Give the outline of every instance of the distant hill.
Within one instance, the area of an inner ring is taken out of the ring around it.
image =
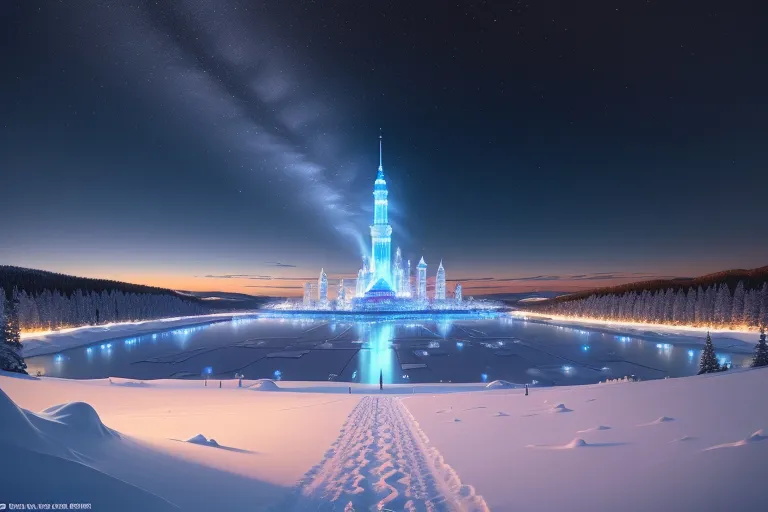
[[[177,297],[185,301],[197,304],[208,309],[223,310],[246,309],[255,309],[274,299],[268,297],[226,292],[203,292],[181,291],[104,279],[85,278],[42,270],[4,265],[0,265],[0,286],[8,295],[15,287],[19,292],[23,291],[30,295],[40,295],[44,290],[52,291],[57,290],[63,295],[69,297],[78,290],[84,293],[96,292],[95,293],[119,291],[124,293],[145,294]]]
[[[273,297],[265,296],[256,296],[242,293],[226,292],[202,292],[177,290],[176,293],[186,296],[193,297],[204,302],[209,307],[215,309],[257,309],[262,307],[268,303],[277,300]]]
[[[597,288],[563,295],[544,301],[536,302],[535,306],[546,306],[559,303],[584,299],[594,295],[598,297],[613,294],[619,295],[628,292],[641,292],[646,290],[652,292],[671,289],[675,291],[682,289],[686,290],[691,287],[697,288],[700,286],[704,288],[725,283],[732,292],[741,280],[746,290],[760,288],[768,279],[768,265],[753,269],[736,269],[723,271],[692,278],[677,278],[665,280],[657,280],[641,281],[609,287]],[[527,304],[528,307],[534,304]]]
[[[0,265],[0,285],[8,295],[15,288],[19,291],[23,291],[31,295],[37,295],[46,290],[57,290],[68,297],[78,289],[84,292],[120,291],[124,293],[135,293],[159,295],[171,295],[190,300],[189,296],[184,297],[172,290],[161,288],[102,279],[96,279],[79,277],[41,270],[12,266]]]

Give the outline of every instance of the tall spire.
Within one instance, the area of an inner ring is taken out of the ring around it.
[[[380,144],[380,157],[379,170],[383,170],[382,148],[382,140],[381,127],[380,129],[380,134],[379,138]]]

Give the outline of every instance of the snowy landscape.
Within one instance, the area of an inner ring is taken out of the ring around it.
[[[766,17],[714,0],[618,2],[585,6],[578,2],[338,2],[269,0],[87,1],[12,0],[0,3],[3,50],[0,140],[0,510],[86,510],[100,512],[700,512],[765,512],[768,463],[768,280],[766,108]]]
[[[768,468],[768,410],[763,406],[768,370],[751,369],[679,379],[532,389],[528,395],[523,388],[502,382],[463,385],[367,386],[347,384],[256,381],[227,380],[205,388],[200,381],[138,381],[118,379],[75,381],[1,374],[0,379],[0,445],[11,464],[2,464],[3,498],[8,503],[91,503],[94,510],[354,510],[597,510],[761,510],[762,488],[742,485]]]

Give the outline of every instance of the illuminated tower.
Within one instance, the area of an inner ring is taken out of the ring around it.
[[[459,283],[457,283],[455,289],[455,300],[457,303],[461,303],[463,299],[462,289],[462,285]]]
[[[407,264],[406,271],[403,282],[403,288],[406,293],[408,297],[412,297],[413,293],[411,281],[411,263],[408,259]]]
[[[436,276],[435,289],[435,300],[445,300],[446,296],[446,277],[444,268],[441,260],[438,268]]]
[[[358,271],[358,275],[356,285],[356,291],[355,295],[358,297],[362,297],[365,292],[365,276],[362,268]]]
[[[337,302],[342,305],[346,302],[346,294],[344,282],[344,279],[342,278],[339,283],[337,298]]]
[[[396,253],[392,273],[392,286],[397,295],[400,296],[402,295],[404,290],[402,286],[404,273],[402,255],[399,246],[396,250]]]
[[[427,300],[427,265],[422,256],[418,265],[417,266],[417,270],[418,274],[417,279],[417,298],[420,300]]]
[[[318,281],[318,299],[321,304],[327,303],[328,297],[328,282],[327,275],[322,268]]]
[[[383,279],[391,285],[392,281],[391,270],[391,240],[392,228],[388,223],[388,192],[383,170],[382,159],[382,138],[380,134],[380,163],[374,186],[374,221],[370,227],[372,246],[370,269],[372,276],[371,283],[376,283],[379,279]]]
[[[308,307],[311,303],[312,299],[311,295],[312,289],[312,283],[307,281],[304,285],[303,300],[303,305]]]

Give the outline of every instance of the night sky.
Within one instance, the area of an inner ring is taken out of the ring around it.
[[[393,240],[414,263],[424,254],[431,276],[442,257],[449,279],[462,279],[465,295],[534,290],[566,291],[660,276],[692,276],[728,268],[749,268],[768,264],[768,101],[767,30],[756,3],[651,1],[577,2],[275,1],[187,0],[169,2],[10,0],[0,4],[0,68],[0,263],[191,290],[219,290],[290,296],[324,267],[330,278],[354,276],[368,239],[380,128],[383,134],[384,167],[389,186]]]

